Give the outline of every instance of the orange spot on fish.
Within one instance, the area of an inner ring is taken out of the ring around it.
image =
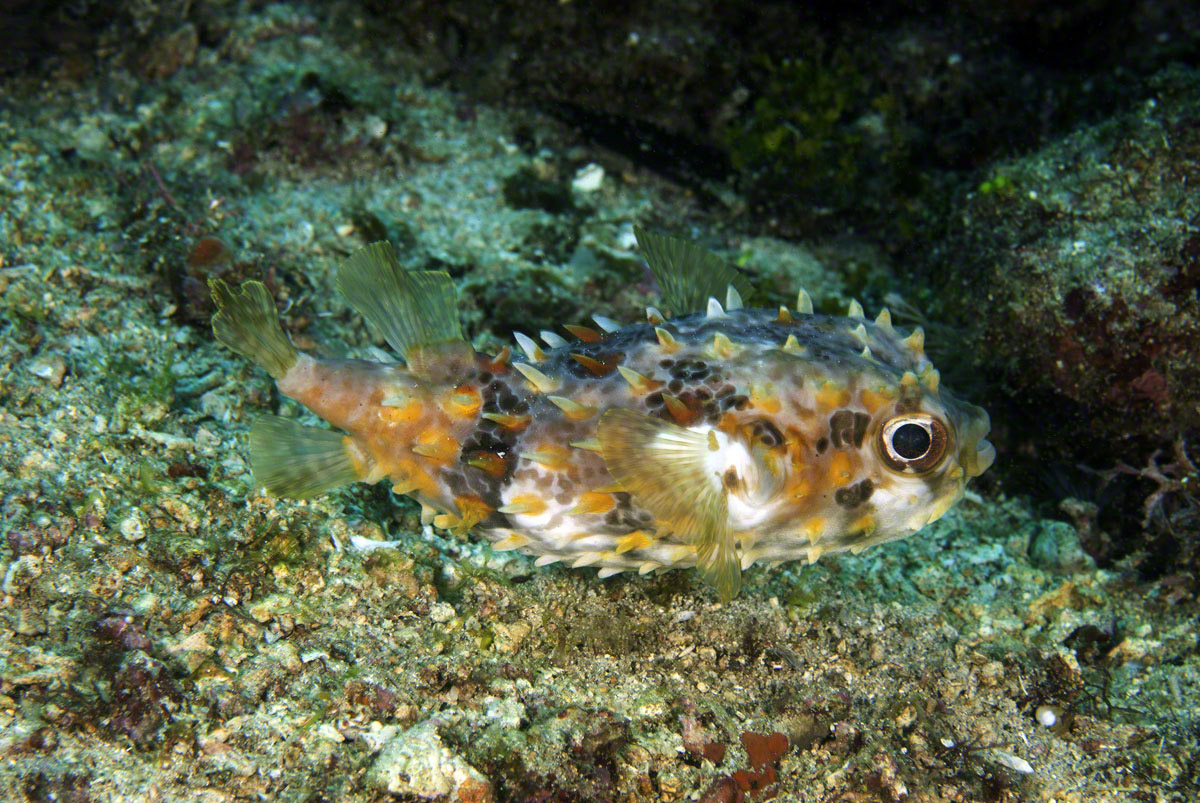
[[[848,534],[864,536],[870,535],[874,530],[876,526],[874,517],[870,514],[865,514],[851,523],[848,529]]]
[[[485,363],[485,370],[498,374],[503,374],[508,372],[511,355],[511,348],[505,345],[500,352]]]
[[[542,498],[533,494],[520,494],[515,496],[506,504],[497,510],[502,513],[513,515],[521,515],[538,516],[546,513],[547,505]]]
[[[502,478],[507,470],[507,461],[497,453],[484,450],[480,450],[471,453],[466,462],[470,465],[483,471],[496,478]]]
[[[810,544],[814,545],[819,541],[826,525],[826,519],[819,517],[809,518],[802,526],[803,533],[808,537]]]
[[[830,460],[828,475],[828,479],[831,484],[836,487],[840,487],[845,485],[853,478],[853,466],[850,456],[845,452],[838,451],[833,454]]]
[[[450,435],[437,429],[432,428],[423,431],[419,434],[410,448],[412,452],[435,462],[444,464],[449,463],[458,457],[461,445]]]
[[[827,412],[845,407],[850,402],[850,395],[847,389],[836,383],[827,381],[822,386],[815,395],[818,407]]]
[[[867,388],[863,388],[859,394],[860,402],[869,414],[874,415],[881,408],[890,401],[889,397],[883,392],[877,392]]]
[[[546,444],[533,451],[527,452],[522,452],[520,456],[555,470],[559,470],[565,467],[570,461],[572,455],[569,450],[556,444]]]
[[[444,406],[451,416],[461,418],[473,418],[482,406],[482,401],[477,389],[469,385],[463,384],[454,389],[450,394]]]
[[[583,514],[603,514],[615,508],[615,501],[610,494],[590,491],[582,494],[574,507],[570,512],[572,515]]]
[[[440,494],[440,486],[421,464],[414,459],[399,459],[388,473],[394,484],[393,490],[400,494],[411,494],[418,493],[429,499],[437,498]]]
[[[614,550],[615,554],[622,554],[626,552],[647,547],[653,543],[653,539],[648,536],[644,531],[637,530],[619,539]]]
[[[407,425],[417,422],[422,416],[425,408],[415,397],[403,402],[397,402],[394,398],[391,404],[380,405],[378,414],[383,423],[395,425]]]
[[[663,399],[670,413],[677,423],[685,426],[690,424],[698,417],[698,413],[690,408],[687,404],[680,399],[670,394],[663,393]]]
[[[617,369],[625,380],[628,382],[635,393],[642,394],[648,393],[663,387],[665,383],[648,377],[622,365],[618,365]]]
[[[458,509],[460,521],[459,528],[464,532],[485,519],[492,514],[493,508],[476,495],[462,495],[455,497],[455,504]]]
[[[492,413],[483,413],[481,417],[498,423],[507,430],[516,432],[523,430],[527,427],[531,420],[531,416],[527,414],[519,415],[514,415],[503,413]]]
[[[779,413],[782,408],[781,402],[778,397],[767,389],[758,386],[752,385],[751,392],[749,396],[750,402],[754,407],[768,413],[775,414]]]

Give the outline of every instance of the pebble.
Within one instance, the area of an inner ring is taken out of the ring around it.
[[[1025,759],[1002,750],[994,750],[993,754],[999,763],[1017,772],[1024,774],[1029,774],[1034,772],[1033,768]]]
[[[205,393],[199,398],[201,411],[206,415],[211,417],[222,423],[228,423],[230,419],[230,412],[231,406],[228,397],[217,391],[213,390]]]
[[[589,193],[597,191],[602,186],[605,175],[604,168],[594,163],[589,163],[577,171],[572,182],[572,188],[576,191],[582,193]]]
[[[341,743],[345,741],[345,737],[330,723],[323,723],[317,730],[318,737],[334,743]]]
[[[1044,570],[1063,573],[1069,573],[1094,570],[1095,566],[1094,560],[1082,549],[1075,528],[1065,522],[1053,521],[1044,521],[1032,539],[1029,550],[1030,558],[1033,565]]]
[[[1038,707],[1035,712],[1035,718],[1041,725],[1048,728],[1053,727],[1058,723],[1058,713],[1053,707],[1044,705]]]
[[[145,538],[146,534],[139,512],[135,510],[127,517],[121,521],[118,528],[124,539],[130,542],[136,542]]]
[[[375,115],[368,115],[364,121],[364,131],[370,139],[380,139],[385,136],[388,130],[388,125],[383,119]]]
[[[455,609],[449,603],[441,602],[437,602],[430,606],[429,616],[431,620],[437,623],[446,623],[453,619],[455,615]]]
[[[96,159],[106,154],[114,148],[113,143],[106,132],[94,122],[85,122],[74,131],[72,143],[79,155],[89,159]]]
[[[453,800],[465,803],[489,803],[495,799],[491,784],[487,778],[443,744],[438,733],[436,720],[426,720],[396,735],[385,744],[367,775],[367,783],[376,789],[393,795],[426,800]]]
[[[52,387],[60,387],[66,371],[64,360],[56,354],[41,354],[34,358],[28,363],[27,368],[33,375],[47,381]]]

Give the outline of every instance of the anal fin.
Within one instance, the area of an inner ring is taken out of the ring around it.
[[[310,498],[336,487],[363,479],[366,475],[367,458],[348,436],[332,431],[302,425],[290,419],[277,416],[265,416],[256,420],[250,432],[250,461],[255,483],[264,487],[274,496],[293,498]]]
[[[605,462],[616,483],[632,494],[637,503],[648,510],[662,525],[696,547],[698,568],[703,578],[716,587],[723,602],[732,599],[740,589],[740,564],[728,518],[727,492],[719,477],[712,459],[713,440],[709,433],[690,430],[633,410],[617,408],[605,412],[598,423],[597,436]]]
[[[702,540],[697,551],[697,568],[702,578],[716,589],[722,602],[728,602],[734,598],[740,590],[741,578],[741,562],[733,543],[733,535],[727,525],[721,528],[713,530],[708,538]]]

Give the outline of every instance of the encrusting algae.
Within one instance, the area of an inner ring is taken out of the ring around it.
[[[295,350],[281,329],[273,300],[263,284],[249,281],[235,292],[219,279],[212,282],[216,339],[269,371],[281,391],[346,433],[311,428],[277,416],[260,417],[251,430],[250,459],[255,480],[276,496],[309,497],[349,482],[390,480],[395,491],[415,496],[435,525],[479,531],[501,550],[519,549],[538,556],[536,563],[599,567],[601,576],[695,566],[726,601],[739,591],[740,571],[759,561],[776,562],[852,550],[910,535],[944,514],[963,494],[966,481],[986,470],[994,458],[986,411],[951,396],[924,353],[921,328],[901,337],[885,308],[872,323],[855,302],[845,317],[814,314],[810,297],[801,290],[795,310],[743,308],[744,279],[714,255],[688,242],[637,230],[638,242],[675,318],[648,307],[649,323],[625,326],[597,317],[598,329],[567,325],[574,341],[543,331],[544,348],[525,334],[515,335],[527,361],[511,363],[509,348],[495,357],[477,353],[461,335],[452,280],[445,272],[402,270],[390,245],[376,242],[358,251],[339,270],[336,282],[351,304],[375,326],[407,365],[315,358]]]

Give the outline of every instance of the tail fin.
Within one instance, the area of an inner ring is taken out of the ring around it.
[[[264,416],[255,421],[250,434],[250,458],[252,473],[257,484],[264,486],[274,496],[294,498],[310,498],[336,487],[362,479],[365,475],[366,458],[348,437],[337,432],[304,426],[292,420],[276,416]]]
[[[218,309],[212,320],[214,334],[219,342],[265,369],[275,379],[281,379],[300,356],[280,327],[275,304],[269,292],[260,281],[245,282],[235,293],[222,279],[212,279],[209,283],[213,299]]]

